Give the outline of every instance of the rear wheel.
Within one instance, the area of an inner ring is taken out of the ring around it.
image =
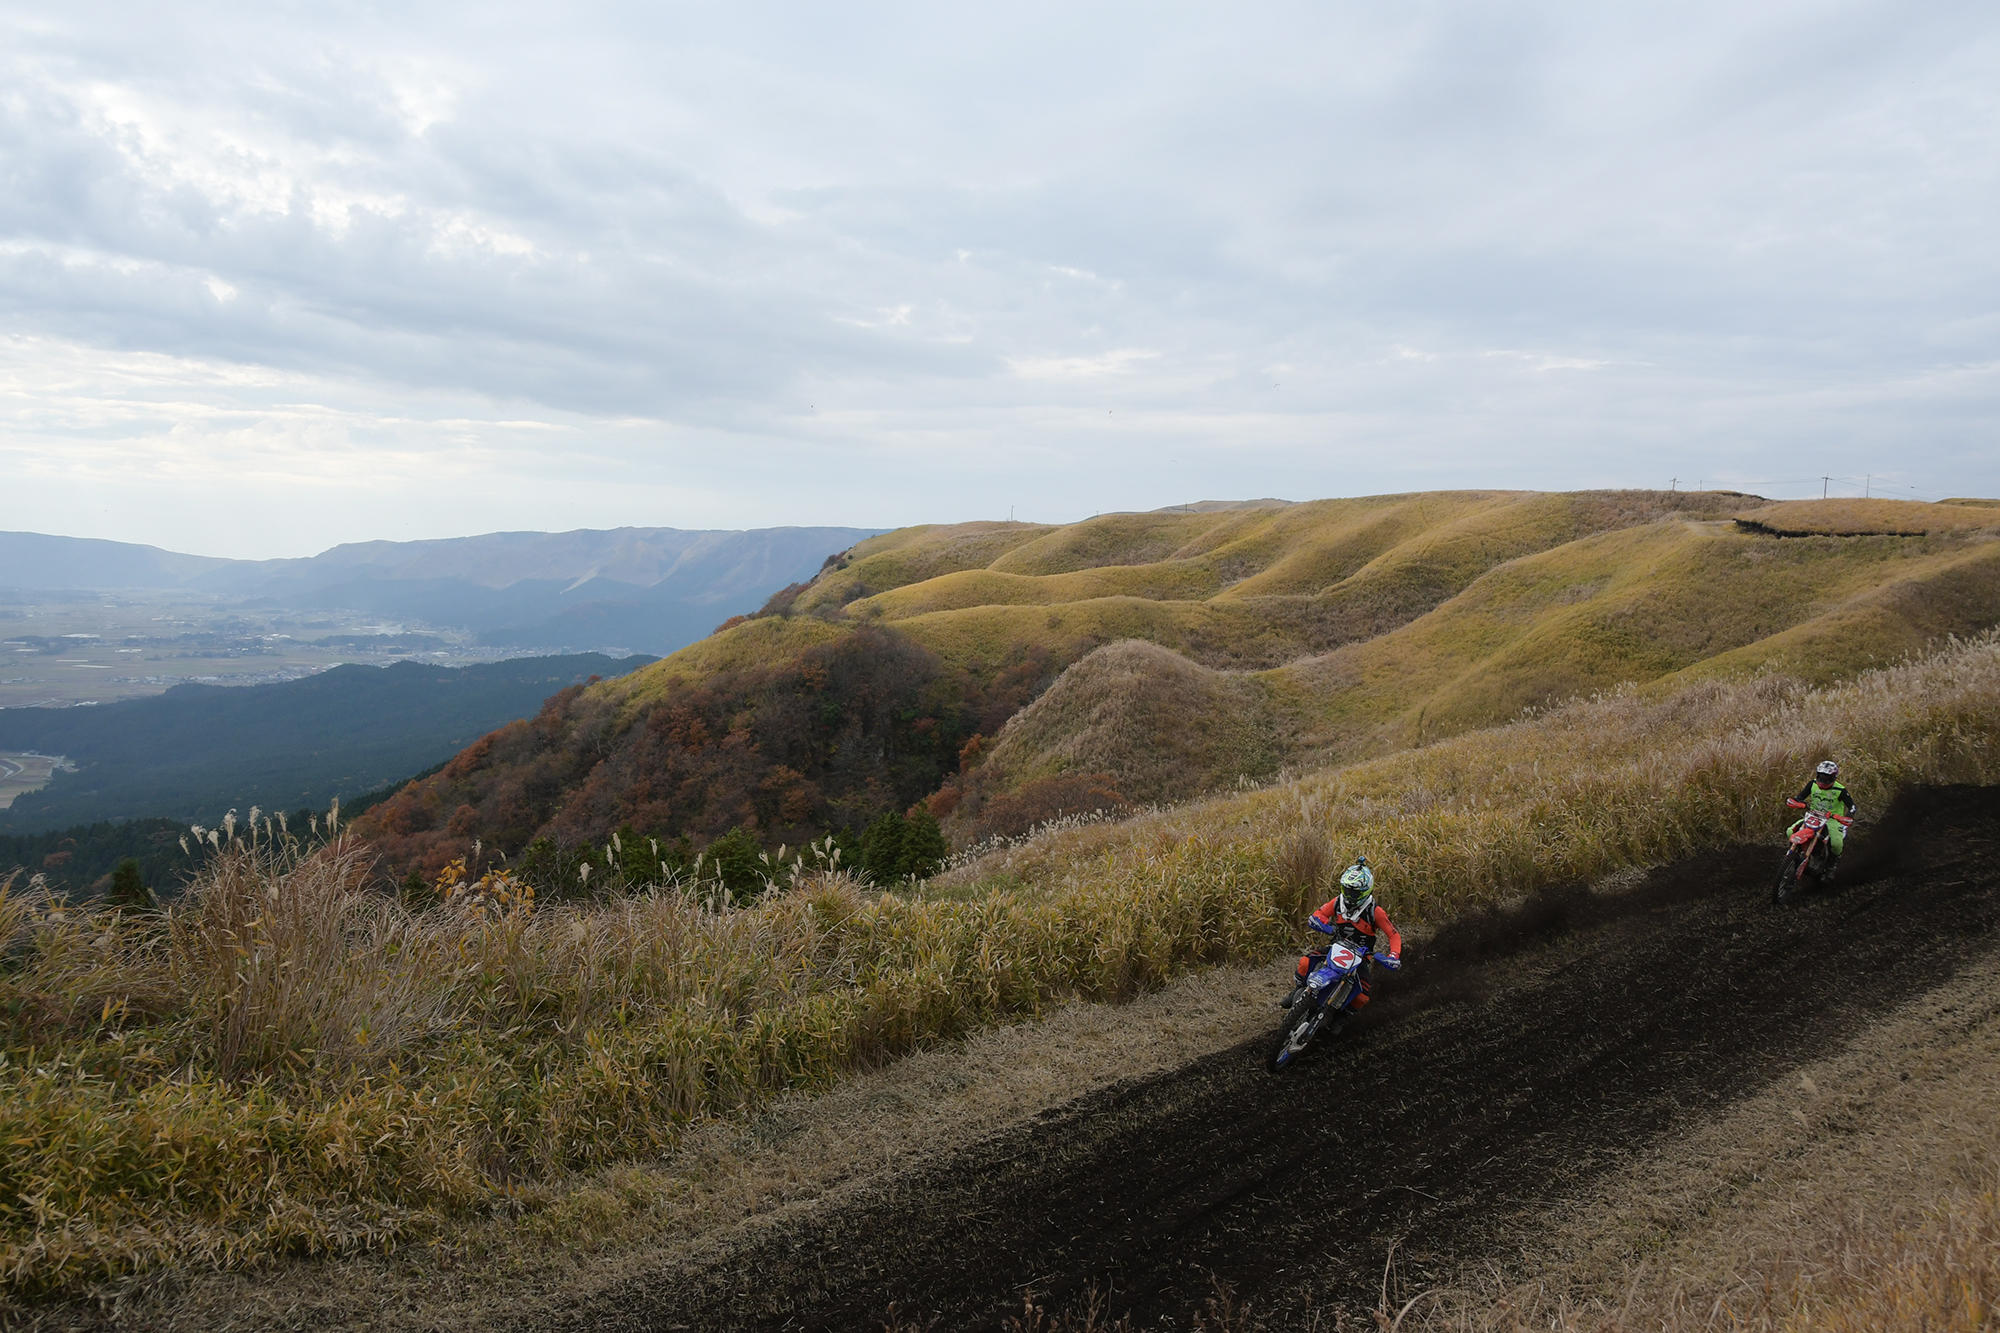
[[[1800,848],[1793,846],[1786,854],[1773,889],[1773,903],[1782,904],[1799,885],[1803,856]]]

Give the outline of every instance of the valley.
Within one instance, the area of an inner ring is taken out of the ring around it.
[[[412,659],[455,665],[528,654],[477,644],[469,633],[385,622],[366,614],[333,612],[297,613],[175,593],[93,593],[86,595],[0,589],[0,709],[90,706],[155,695],[180,684],[255,685],[299,679],[343,663],[383,663]]]
[[[0,810],[6,810],[17,797],[37,790],[46,784],[65,762],[61,757],[29,752],[0,751]]]
[[[65,758],[59,768],[49,763],[35,790],[19,789],[0,815],[0,839],[78,826],[163,817],[187,823],[220,821],[228,810],[322,811],[336,797],[349,803],[435,766],[496,725],[536,713],[547,697],[594,679],[620,676],[653,660],[580,654],[451,666],[402,660],[385,665],[341,664],[300,679],[261,684],[182,683],[160,694],[85,707],[0,710],[0,747]]]

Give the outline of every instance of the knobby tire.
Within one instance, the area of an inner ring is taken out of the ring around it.
[[[1773,890],[1773,904],[1783,904],[1800,881],[1802,856],[1799,848],[1793,847],[1787,852]]]
[[[1289,1052],[1288,1048],[1297,1029],[1302,1025],[1310,1022],[1315,1013],[1320,1012],[1311,1003],[1310,993],[1302,991],[1282,1022],[1276,1043],[1267,1057],[1267,1071],[1276,1074],[1304,1052]]]

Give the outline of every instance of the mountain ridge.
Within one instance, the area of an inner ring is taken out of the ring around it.
[[[756,609],[776,589],[811,576],[826,560],[877,530],[830,526],[724,530],[658,528],[576,529],[561,533],[511,532],[405,542],[348,542],[311,557],[247,561],[185,555],[135,544],[0,531],[0,587],[53,591],[163,591],[305,610],[347,610],[462,630],[489,646],[516,649],[670,651],[700,638],[721,621]]]

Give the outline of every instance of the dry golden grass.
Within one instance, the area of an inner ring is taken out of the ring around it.
[[[1110,597],[1137,597],[1160,601],[1201,601],[1223,589],[1223,579],[1209,563],[1200,561],[1162,561],[1157,563],[1100,567],[1068,573],[1034,577],[989,570],[962,571],[903,586],[849,604],[850,614],[900,620],[933,612],[988,606],[1065,604]]]
[[[1979,511],[1980,501],[1959,500],[1934,503],[1886,499],[1824,499],[1781,502],[1745,510],[1735,515],[1739,522],[1788,536],[1825,535],[1849,536],[1879,534],[1905,535],[1992,529],[2000,520],[1993,514]]]
[[[786,659],[838,638],[844,631],[839,625],[810,617],[766,617],[746,621],[697,642],[644,669],[597,685],[596,689],[634,708],[672,693],[674,688],[705,679],[715,673]]]
[[[1046,524],[976,522],[954,525],[921,525],[894,531],[857,544],[845,566],[823,572],[795,602],[796,610],[807,613],[836,611],[853,600],[894,588],[962,571],[986,568],[1008,551],[1051,530]]]
[[[1217,968],[1187,975],[1109,1020],[1101,1005],[1065,1005],[1036,1020],[996,1027],[845,1078],[825,1092],[794,1090],[750,1115],[715,1118],[693,1126],[669,1154],[521,1187],[505,1211],[448,1228],[424,1252],[347,1260],[333,1282],[320,1264],[298,1263],[255,1272],[188,1275],[170,1286],[138,1285],[110,1319],[113,1326],[251,1330],[379,1327],[466,1328],[562,1326],[564,1311],[674,1267],[693,1269],[715,1262],[761,1226],[843,1200],[899,1172],[973,1145],[1119,1080],[1163,1072],[1267,1030],[1266,1007],[1278,974],[1268,965]]]
[[[1243,774],[1368,757],[1504,720],[1528,709],[1632,682],[1667,691],[1697,679],[1742,677],[1769,668],[1819,683],[1916,653],[1946,635],[1975,633],[2000,621],[2000,542],[1943,538],[1781,541],[1674,521],[1595,535],[1498,565],[1426,615],[1370,638],[1278,669],[1248,673],[1215,672],[1160,648],[1114,645],[1082,660],[1002,731],[981,784],[994,790],[1056,772],[1103,772],[1135,800],[1174,799],[1232,784]],[[1170,645],[1187,640],[1189,620],[1170,631],[1158,622],[1183,607],[1160,607],[1151,623],[1118,623],[1116,631]],[[1217,600],[1191,610],[1209,616],[1226,603]]]
[[[840,875],[813,876],[744,910],[715,910],[677,887],[604,906],[484,913],[445,906],[414,915],[364,889],[363,854],[345,845],[304,853],[268,833],[225,852],[173,911],[140,917],[66,908],[30,891],[0,897],[0,1011],[8,1021],[0,1073],[0,1270],[11,1298],[74,1289],[163,1265],[238,1266],[276,1254],[384,1251],[545,1181],[670,1149],[698,1121],[1074,998],[1125,999],[1195,967],[1270,957],[1289,944],[1312,891],[1299,838],[1324,835],[1341,857],[1365,848],[1394,892],[1396,916],[1418,925],[1537,888],[1768,831],[1774,803],[1821,754],[1838,753],[1879,801],[1903,782],[2000,780],[2000,647],[1991,638],[1827,690],[1778,679],[1697,685],[1663,700],[1616,693],[1507,727],[1236,797],[1031,840],[984,858],[914,897],[867,894]]]
[[[791,605],[799,617],[880,618],[907,628],[954,662],[1047,641],[1046,615],[1004,616],[974,627],[964,619],[920,625],[941,613],[1061,608],[1065,632],[1092,639],[1151,637],[1207,659],[1237,660],[1228,646],[1240,639],[1270,638],[1254,654],[1267,665],[1325,645],[1327,626],[1313,623],[1360,608],[1394,607],[1404,620],[1448,597],[1496,564],[1603,530],[1654,521],[1666,515],[1718,516],[1729,512],[1727,497],[1621,493],[1441,492],[1288,505],[1266,504],[1109,515],[1065,526],[984,523],[907,528],[859,543],[844,565],[824,571]],[[750,622],[671,658],[640,675],[680,679],[715,662],[737,663],[784,646],[783,641],[729,642],[759,634]],[[1129,600],[1159,604],[1159,613],[1127,634],[1113,623]]]
[[[1094,651],[1069,669],[1004,731],[986,761],[993,770],[1006,772],[1011,784],[1064,772],[1110,771],[1118,775],[1118,790],[1130,801],[1146,803],[1183,799],[1202,793],[1222,774],[1269,778],[1281,759],[1267,686],[1256,676],[1208,670],[1171,651],[1140,640],[1123,640]]]

